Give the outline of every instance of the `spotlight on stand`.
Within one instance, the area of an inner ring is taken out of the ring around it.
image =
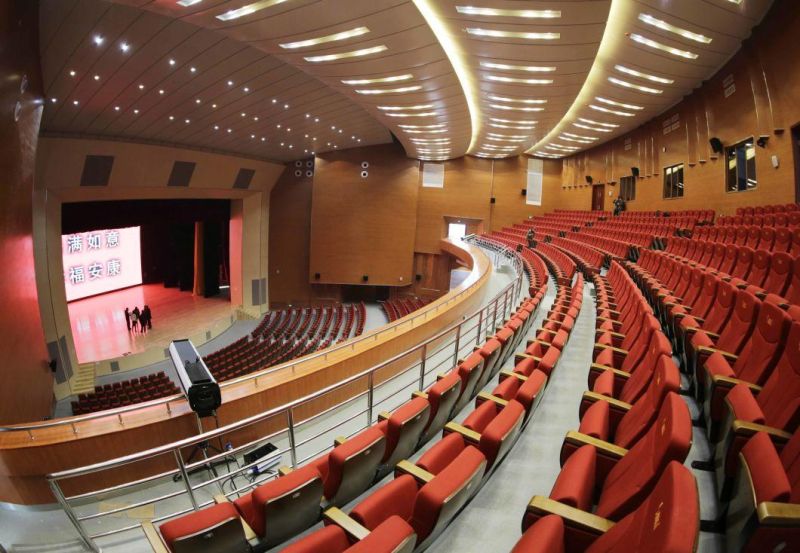
[[[189,401],[190,408],[200,417],[208,417],[215,416],[217,410],[221,404],[221,396],[219,386],[197,350],[189,339],[172,341],[169,347],[170,355],[184,393]]]

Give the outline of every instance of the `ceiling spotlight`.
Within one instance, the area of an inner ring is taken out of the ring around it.
[[[191,73],[195,73],[197,71],[196,67],[192,66],[191,68],[190,66],[190,71]]]
[[[136,116],[137,115],[139,114],[139,110],[138,109],[134,109],[133,112]]]
[[[246,94],[247,93],[250,91],[250,88],[248,87],[244,87],[243,90]]]
[[[57,98],[53,97],[54,98],[50,98],[51,103],[55,103],[57,102]]]
[[[228,86],[233,86],[234,84],[235,83],[231,80],[228,80],[227,83]]]
[[[214,125],[213,128],[215,130],[219,130],[219,126],[218,125]]]
[[[71,70],[70,69],[69,74],[71,77],[75,77],[76,76],[76,72],[75,70]]]
[[[77,106],[79,105],[79,101],[77,100],[73,100],[73,105]]]
[[[158,91],[160,95],[162,95],[166,92],[162,89],[158,89],[160,90]]]
[[[119,107],[121,106],[115,106],[114,109],[115,111],[119,112],[121,108]]]
[[[95,81],[99,81],[100,80],[100,76],[96,74],[97,75],[93,75],[95,76],[93,77]]]
[[[201,103],[201,99],[199,98],[198,98],[195,100],[196,104],[200,104]]]
[[[144,84],[139,84],[138,87],[139,90],[143,90],[145,88]]]
[[[170,121],[174,121],[175,117],[171,115],[170,114],[169,119]]]
[[[169,62],[168,62],[170,66],[174,66],[176,63],[177,62],[173,59],[169,59]]]
[[[125,53],[129,51],[130,47],[130,45],[126,42],[121,42],[119,48],[120,46],[120,50]]]
[[[99,35],[95,35],[93,38],[93,40],[94,44],[98,46],[102,45],[104,41],[104,37],[103,37]]]

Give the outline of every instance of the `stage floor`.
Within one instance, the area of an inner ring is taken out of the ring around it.
[[[133,353],[139,353],[154,347],[167,347],[171,340],[186,337],[204,330],[220,319],[230,315],[231,307],[228,290],[222,290],[223,294],[213,298],[196,297],[189,292],[182,292],[174,288],[166,288],[161,284],[148,284],[134,287],[68,303],[70,320],[78,361],[84,363],[114,358]],[[124,314],[124,308],[138,306],[141,311],[144,304],[149,304],[152,314],[152,328],[146,334],[127,332]]]

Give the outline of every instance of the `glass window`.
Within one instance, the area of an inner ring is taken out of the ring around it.
[[[620,182],[620,195],[624,201],[628,201],[635,200],[636,186],[636,182],[637,178],[632,176],[628,176],[626,177],[621,177]]]
[[[726,188],[728,192],[739,192],[754,189],[757,184],[756,176],[755,153],[754,141],[751,137],[735,145],[726,148]]]
[[[670,167],[666,167],[664,171],[664,178],[663,197],[666,199],[683,197],[684,193],[684,168],[683,164],[679,164]]]
[[[454,223],[450,223],[448,227],[448,238],[455,239],[459,239],[463,238],[466,234],[466,224]]]

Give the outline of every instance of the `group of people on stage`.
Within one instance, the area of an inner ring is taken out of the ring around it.
[[[125,308],[124,313],[128,331],[136,333],[140,332],[144,334],[150,329],[152,329],[152,314],[148,305],[144,305],[143,309],[140,311],[137,305],[131,310],[127,307]]]

